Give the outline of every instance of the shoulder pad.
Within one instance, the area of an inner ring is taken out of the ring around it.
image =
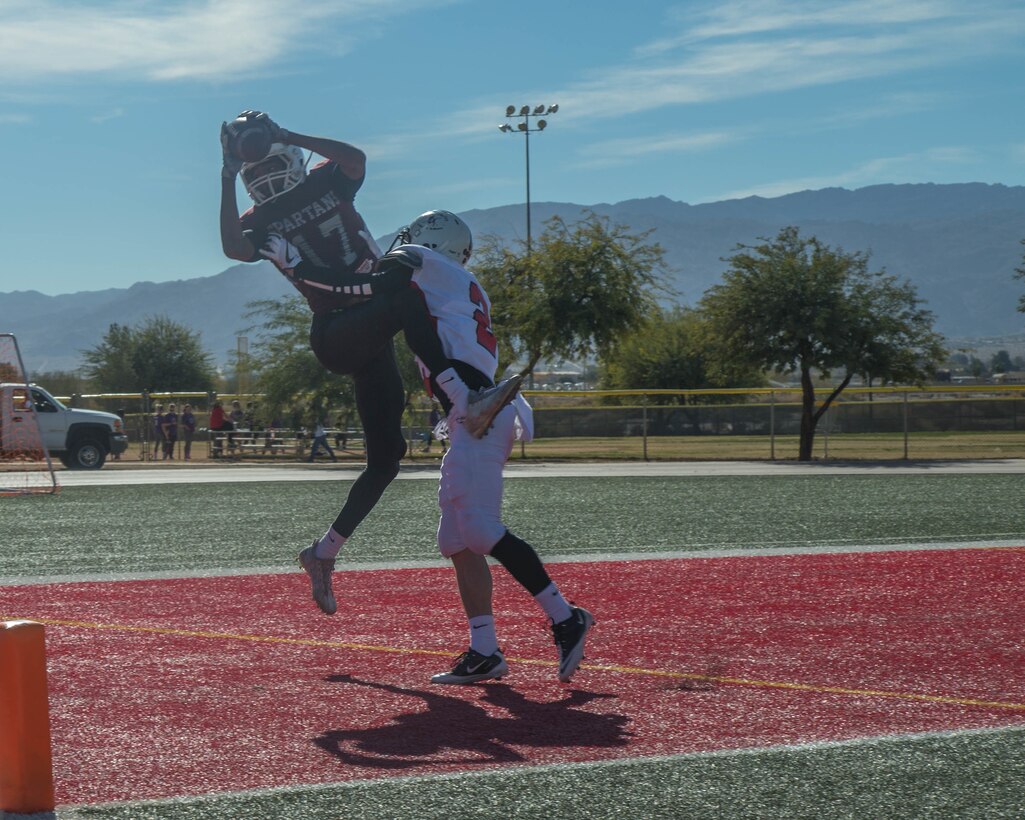
[[[382,262],[388,262],[399,263],[407,267],[414,269],[420,269],[423,265],[423,256],[415,246],[404,245],[390,251],[382,257]]]

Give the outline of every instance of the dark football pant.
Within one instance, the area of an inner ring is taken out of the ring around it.
[[[343,507],[331,527],[347,539],[374,507],[399,470],[399,464],[407,449],[401,426],[405,394],[395,357],[392,337],[402,329],[410,347],[434,374],[450,366],[419,293],[410,287],[390,296],[376,298],[333,313],[314,316],[310,334],[310,345],[321,364],[331,372],[353,377],[357,409],[365,435],[367,466],[353,484]]]

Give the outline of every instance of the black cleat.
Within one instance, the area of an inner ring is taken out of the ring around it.
[[[566,620],[552,626],[554,640],[559,652],[560,662],[558,678],[562,682],[568,682],[580,664],[584,656],[585,637],[594,624],[594,618],[588,611],[577,607],[571,607],[571,616]]]

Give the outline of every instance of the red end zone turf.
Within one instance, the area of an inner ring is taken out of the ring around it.
[[[587,660],[570,686],[556,682],[555,653],[543,618],[531,599],[496,567],[497,621],[512,673],[501,682],[466,687],[428,685],[429,674],[447,668],[468,640],[450,568],[340,573],[335,581],[340,611],[331,618],[317,612],[302,574],[0,587],[0,617],[43,620],[47,629],[57,799],[60,805],[175,796],[387,776],[479,770],[486,767],[610,759],[958,728],[1025,725],[1025,549],[974,549],[555,564],[551,573],[572,599],[594,611],[598,624],[588,644]]]

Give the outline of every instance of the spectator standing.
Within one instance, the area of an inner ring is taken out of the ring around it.
[[[336,417],[334,438],[335,440],[335,447],[342,450],[347,449],[347,443],[349,423],[349,418],[348,414],[341,414]]]
[[[163,431],[163,424],[164,406],[161,404],[156,404],[153,419],[154,449],[153,447],[152,459],[157,461],[157,456],[163,449],[164,436]]]
[[[308,461],[313,463],[321,447],[325,450],[333,462],[337,461],[336,455],[329,445],[327,434],[323,421],[318,420],[315,426],[310,454]]]
[[[121,419],[122,425],[122,430],[127,434],[126,419],[126,411],[124,408],[120,408],[116,411],[116,415]],[[113,460],[117,461],[121,460],[121,454],[117,452],[112,452],[112,456]]]
[[[429,418],[429,428],[425,435],[425,444],[422,451],[425,453],[430,452],[432,439],[433,441],[435,437],[434,432],[442,418],[441,414],[436,404],[432,406]],[[446,437],[439,439],[442,455],[446,452],[447,448]]]
[[[245,429],[245,414],[242,408],[239,400],[233,400],[232,407],[228,419],[230,425],[227,429],[234,431]],[[234,432],[229,432],[228,439],[229,451],[234,454],[236,447]]]
[[[218,400],[214,402],[210,413],[209,424],[209,429],[212,434],[212,454],[213,458],[217,458],[223,455],[223,439],[221,435],[229,423],[225,416],[222,402]]]
[[[191,404],[186,403],[183,408],[180,420],[183,440],[184,444],[183,457],[185,461],[191,461],[191,448],[196,428],[196,420],[192,410]]]
[[[164,440],[163,449],[163,460],[174,460],[174,448],[177,441],[178,420],[178,416],[176,412],[176,405],[172,403],[168,405],[168,412],[162,417],[161,426]]]

